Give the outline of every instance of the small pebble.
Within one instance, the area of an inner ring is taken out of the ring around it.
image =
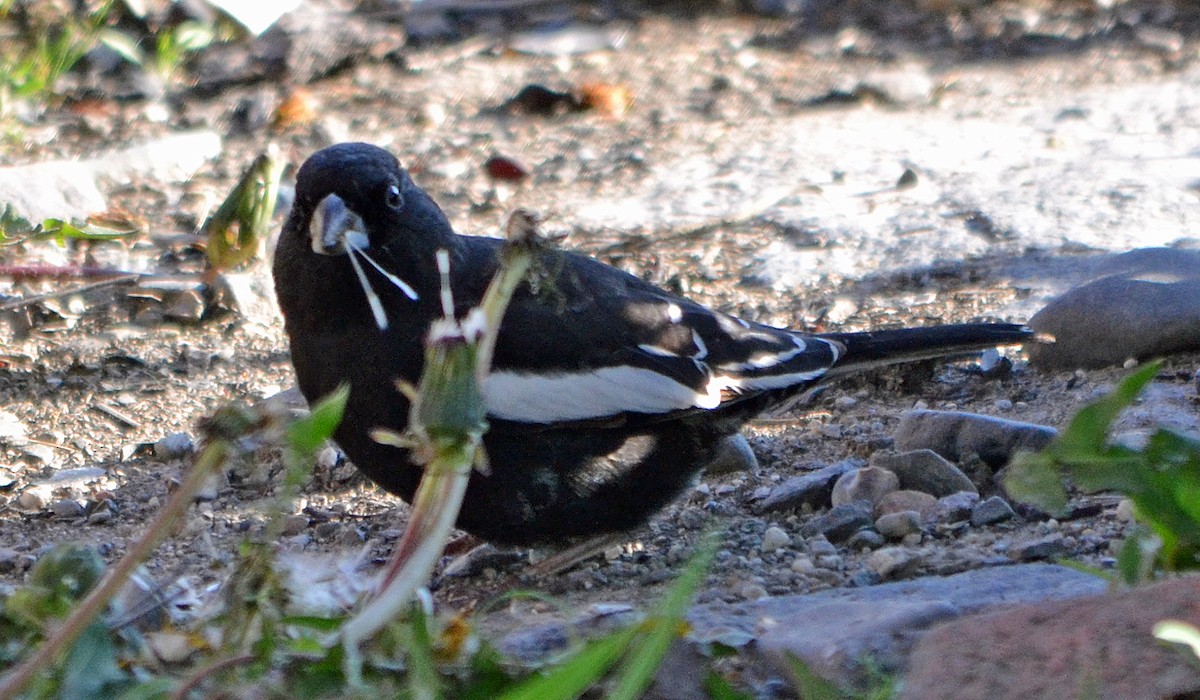
[[[945,496],[961,491],[977,491],[976,485],[956,465],[930,449],[920,449],[904,452],[876,452],[871,459],[871,465],[891,471],[898,476],[900,486],[905,489],[920,491],[939,497]]]
[[[197,650],[188,635],[180,632],[157,631],[145,634],[147,645],[156,657],[162,662],[168,664],[175,664],[182,663]]]
[[[899,490],[899,479],[893,472],[876,467],[867,467],[843,474],[834,484],[831,501],[834,506],[838,506],[856,501],[865,501],[873,507],[886,495]]]
[[[837,548],[828,539],[823,536],[818,536],[809,539],[808,543],[810,551],[813,555],[818,557],[824,555],[832,555],[837,553]]]
[[[813,562],[812,559],[806,556],[797,556],[793,561],[790,568],[793,572],[803,574],[808,574],[817,570],[817,568]]]
[[[848,410],[853,408],[858,405],[858,400],[851,396],[841,396],[834,400],[834,407],[839,410]]]
[[[14,550],[7,548],[0,547],[0,574],[5,574],[10,573],[16,570],[19,558],[19,554]]]
[[[939,499],[934,514],[934,519],[941,523],[954,523],[966,521],[970,519],[973,509],[979,501],[979,497],[977,493],[965,491],[961,491]]]
[[[164,436],[154,444],[154,453],[156,458],[163,461],[168,461],[185,457],[191,454],[195,447],[192,438],[185,432],[173,432]]]
[[[998,523],[1015,517],[1015,513],[1007,501],[998,496],[992,496],[980,502],[971,509],[970,520],[972,525],[978,527]]]
[[[771,526],[766,529],[763,534],[760,546],[761,551],[764,553],[774,552],[787,547],[791,545],[791,538],[784,530],[776,526]]]
[[[769,597],[767,590],[760,584],[751,582],[744,585],[739,591],[740,595],[744,600],[753,601]]]
[[[1030,561],[1054,558],[1066,554],[1067,550],[1063,536],[1059,534],[1052,534],[1046,536],[1013,544],[1008,552],[1008,556],[1019,561]]]
[[[322,523],[316,526],[315,531],[316,538],[323,540],[328,539],[336,535],[341,528],[341,523],[331,521]]]
[[[871,525],[872,521],[870,508],[856,502],[835,506],[827,512],[811,519],[802,526],[801,532],[806,536],[824,535],[828,540],[835,542],[842,542],[852,536],[855,532]]]
[[[73,519],[85,516],[85,509],[79,502],[73,499],[63,499],[50,504],[49,509],[55,517],[62,519]]]
[[[846,541],[846,546],[854,551],[873,550],[878,548],[885,544],[885,540],[884,536],[875,530],[867,529],[863,529],[858,531]]]
[[[920,515],[915,511],[900,511],[892,513],[886,513],[878,517],[875,522],[875,526],[881,535],[890,539],[902,539],[911,534],[919,534],[921,530]]]
[[[45,501],[42,496],[33,491],[25,491],[16,498],[15,503],[17,508],[24,511],[37,511],[42,510],[45,506]]]
[[[939,501],[933,496],[924,492],[908,490],[899,490],[886,495],[881,499],[874,509],[873,514],[877,518],[889,513],[895,513],[907,511],[914,511],[924,517],[933,513]]]
[[[1116,507],[1115,514],[1118,520],[1125,522],[1131,522],[1135,520],[1133,503],[1129,498],[1124,498],[1119,501]]]
[[[113,512],[107,508],[101,508],[88,516],[87,521],[88,525],[101,525],[110,522],[113,518]]]
[[[298,514],[293,514],[285,518],[282,528],[281,534],[286,537],[290,537],[301,534],[309,525],[309,520],[307,516]]]
[[[866,559],[866,565],[869,570],[884,579],[893,579],[902,577],[913,572],[921,564],[921,559],[908,549],[901,547],[887,547],[874,552]]]
[[[901,541],[902,544],[907,547],[915,547],[921,544],[922,540],[922,533],[913,533],[903,537]]]
[[[1013,409],[1014,405],[1012,401],[1008,399],[997,399],[994,403],[995,408],[1000,411],[1008,411]]]

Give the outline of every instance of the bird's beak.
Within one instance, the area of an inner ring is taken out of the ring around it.
[[[351,210],[342,199],[335,194],[329,194],[317,206],[310,221],[309,229],[312,251],[318,254],[332,256],[346,254],[348,245],[360,250],[369,249],[369,241],[362,218]]]

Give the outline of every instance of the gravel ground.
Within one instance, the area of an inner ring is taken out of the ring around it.
[[[1041,27],[1005,39],[1004,4],[970,17],[864,13],[858,29],[797,31],[795,22],[717,11],[692,18],[668,9],[618,24],[620,48],[569,56],[536,56],[506,50],[504,41],[481,36],[408,50],[397,60],[365,61],[311,85],[231,85],[212,95],[181,91],[164,101],[105,102],[98,109],[52,109],[39,116],[1,156],[8,165],[91,156],[186,129],[212,129],[224,139],[222,153],[184,183],[132,179],[105,188],[110,205],[146,222],[150,233],[133,243],[56,248],[46,243],[7,249],[6,262],[83,263],[194,274],[203,259],[190,232],[268,141],[294,165],[322,145],[351,138],[374,141],[395,151],[464,232],[494,233],[504,213],[519,205],[545,213],[548,229],[568,233],[564,246],[584,251],[708,304],[756,321],[818,331],[992,319],[1025,321],[1055,287],[1053,265],[1142,244],[1171,243],[1194,232],[1195,185],[1171,168],[1131,171],[1123,165],[1017,171],[959,167],[959,162],[1042,162],[1047,139],[1107,144],[1109,130],[1172,146],[1197,131],[1193,24],[1180,5],[1121,6],[1143,13],[1105,34],[1090,34],[1102,19],[1025,6]],[[788,412],[754,422],[745,433],[760,463],[756,470],[703,476],[696,486],[642,529],[566,574],[522,580],[526,564],[495,565],[469,578],[442,578],[436,598],[452,608],[481,604],[515,584],[558,594],[567,606],[654,600],[706,530],[720,533],[723,548],[699,598],[733,602],[1057,556],[1105,569],[1128,523],[1116,497],[1081,499],[1075,520],[1014,518],[987,525],[942,521],[882,551],[883,537],[839,545],[799,534],[812,509],[757,513],[753,504],[791,476],[888,448],[902,412],[916,407],[970,411],[1056,427],[1125,374],[1123,369],[1046,373],[1029,368],[1015,351],[1013,372],[985,376],[974,362],[925,364],[847,379]],[[161,504],[188,460],[159,441],[176,432],[196,437],[196,422],[227,401],[257,402],[293,384],[279,319],[211,310],[200,322],[179,322],[156,300],[129,297],[125,286],[108,286],[6,311],[0,326],[0,408],[27,431],[26,441],[4,438],[0,455],[0,583],[17,584],[39,553],[63,540],[93,544],[113,560]],[[327,451],[289,519],[285,551],[360,562],[364,577],[386,556],[404,524],[405,508]],[[146,565],[160,581],[184,577],[200,591],[223,579],[238,541],[262,529],[276,484],[278,456],[268,450],[235,466]],[[549,116],[514,113],[503,106],[527,84],[575,90],[589,81],[621,87],[634,97],[625,114],[600,110]],[[1124,431],[1163,421],[1194,430],[1197,357],[1175,357]],[[288,96],[312,110],[296,122],[240,126],[246,108],[269,114]],[[531,172],[521,184],[490,179],[481,164],[495,154],[517,159]],[[74,281],[21,279],[0,287],[9,300],[60,289]],[[1097,203],[1088,174],[1126,183]],[[1098,125],[1087,119],[1109,105],[1126,118]],[[1157,110],[1136,113],[1136,97],[1166,97]],[[1011,272],[1017,259],[1047,274],[1018,279]],[[1054,197],[1038,179],[1075,182]],[[1196,152],[1179,150],[1172,167],[1191,168]],[[1010,185],[1023,177],[1035,185],[1027,198]],[[1065,121],[1062,134],[1047,134],[1041,125]],[[1074,127],[1073,104],[1093,131]],[[930,26],[976,32],[966,40]],[[1132,230],[1153,205],[1158,218]]]

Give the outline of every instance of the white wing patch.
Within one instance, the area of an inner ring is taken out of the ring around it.
[[[786,352],[770,353],[760,353],[751,357],[746,361],[738,363],[725,363],[717,366],[719,370],[733,373],[750,370],[761,370],[776,366],[788,361],[804,352],[807,346],[804,340],[796,335],[790,338],[797,348]]]
[[[719,404],[711,402],[709,396],[653,370],[628,366],[614,366],[584,372],[547,375],[498,371],[487,375],[483,387],[484,401],[488,414],[501,419],[541,424],[606,417],[628,412],[654,414],[697,407],[712,408]]]

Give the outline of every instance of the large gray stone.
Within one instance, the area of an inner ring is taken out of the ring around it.
[[[694,638],[702,639],[738,631],[755,635],[757,643],[747,649],[773,664],[783,676],[788,674],[789,656],[796,655],[818,674],[847,687],[862,683],[866,676],[862,663],[866,658],[886,673],[903,672],[913,644],[933,626],[975,612],[1014,604],[1100,594],[1108,587],[1105,580],[1058,565],[1028,564],[975,570],[947,577],[930,577],[866,587],[832,589],[808,595],[772,597],[743,605],[720,603],[695,607],[689,615]]]
[[[1054,338],[1054,343],[1027,345],[1032,364],[1049,369],[1093,368],[1122,364],[1128,359],[1140,360],[1200,349],[1200,278],[1172,282],[1107,277],[1074,289],[1053,300],[1029,321],[1030,328]]]
[[[911,668],[902,685],[901,700],[1025,700],[1031,698],[1108,698],[1125,700],[1194,697],[1200,692],[1200,667],[1188,652],[1170,648],[1154,639],[1151,628],[1160,620],[1175,619],[1200,627],[1200,578],[1190,577],[1132,590],[1064,601],[1045,602],[990,614],[969,617],[937,628],[920,641],[911,656]]]
[[[963,491],[978,492],[977,486],[957,466],[931,449],[918,449],[904,452],[878,452],[872,455],[871,462],[872,466],[896,474],[901,488],[928,493],[939,498]]]
[[[823,507],[830,503],[832,490],[836,480],[844,474],[859,468],[864,464],[862,460],[848,459],[800,476],[790,478],[772,489],[766,497],[754,506],[759,513],[800,507],[807,504],[813,507]]]
[[[917,410],[904,413],[894,435],[894,446],[897,451],[929,449],[954,462],[960,462],[974,453],[990,466],[997,469],[1006,465],[1017,451],[1039,451],[1057,436],[1057,430],[1051,427],[964,412]]]

